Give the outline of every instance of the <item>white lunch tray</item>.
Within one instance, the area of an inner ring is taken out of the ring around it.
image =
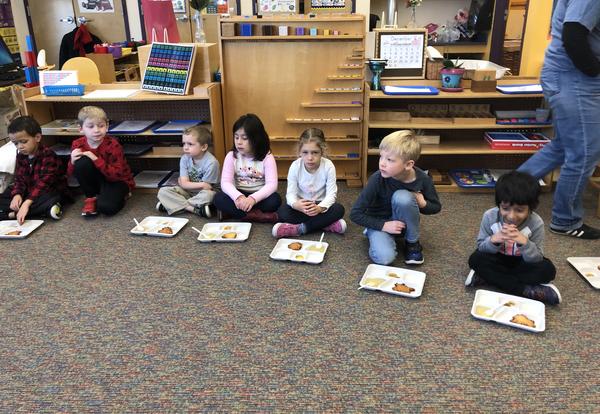
[[[315,241],[305,240],[287,239],[283,238],[278,241],[271,253],[270,257],[275,260],[287,260],[295,262],[299,262],[313,264],[320,264],[324,259],[325,254],[328,248],[328,243],[322,241],[322,245],[320,249],[318,247],[319,242]],[[293,250],[288,247],[293,243],[299,243],[303,246],[298,250]]]
[[[144,235],[162,237],[173,237],[187,224],[189,220],[185,218],[178,218],[155,216],[148,216],[139,223],[140,226],[134,226],[130,232],[136,235]],[[159,233],[159,230],[165,227],[170,227],[172,230],[172,234]]]
[[[568,257],[567,260],[580,274],[590,285],[596,289],[600,289],[600,257]]]
[[[45,222],[42,220],[25,220],[23,224],[21,225],[18,224],[17,220],[5,220],[0,222],[0,239],[22,239],[26,237],[43,224]],[[22,232],[18,235],[11,235],[5,234],[17,230]]]
[[[475,296],[471,311],[471,315],[475,318],[498,323],[533,332],[543,332],[545,329],[545,305],[541,302],[525,298],[487,290],[477,290]],[[536,327],[531,327],[510,321],[516,314],[521,314],[534,321]],[[484,314],[485,309],[495,311],[491,316]],[[513,302],[513,306],[501,306],[509,302]]]
[[[421,296],[426,277],[425,273],[417,271],[401,268],[385,266],[370,263],[367,267],[359,283],[360,287],[364,289],[381,291],[387,293],[402,296],[414,298]],[[397,283],[403,284],[415,290],[409,293],[392,290]]]
[[[201,242],[239,242],[248,240],[251,228],[251,223],[241,222],[228,222],[226,223],[206,223],[202,229],[202,234],[199,234],[197,239]],[[223,236],[231,235],[235,233],[235,237],[228,238]]]

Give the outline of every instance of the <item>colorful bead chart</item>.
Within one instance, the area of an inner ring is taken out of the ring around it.
[[[186,93],[193,63],[195,51],[194,45],[173,44],[163,43],[153,43],[148,60],[142,83],[142,89],[165,93],[182,95]]]

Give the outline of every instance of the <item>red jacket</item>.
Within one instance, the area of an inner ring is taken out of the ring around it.
[[[42,194],[47,193],[63,193],[66,188],[66,177],[64,173],[64,164],[56,154],[52,150],[40,143],[34,157],[30,158],[28,155],[18,154],[16,162],[14,187],[11,192],[12,197],[18,194],[22,196],[24,200],[29,199],[33,201]]]
[[[99,158],[93,163],[99,171],[104,175],[107,181],[114,182],[121,181],[126,182],[130,190],[136,187],[131,170],[125,158],[122,147],[118,141],[114,138],[106,135],[102,142],[98,148],[91,148],[88,144],[85,136],[72,141],[71,150],[80,149],[83,151],[90,151]],[[69,159],[68,170],[68,174],[72,176],[74,167]]]

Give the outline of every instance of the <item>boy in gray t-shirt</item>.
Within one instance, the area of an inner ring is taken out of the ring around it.
[[[218,182],[219,176],[219,162],[208,150],[211,139],[211,135],[208,130],[200,126],[195,126],[185,130],[182,137],[183,155],[180,160],[180,171],[177,186],[160,188],[157,196],[159,201],[156,207],[158,211],[166,212],[170,215],[184,210],[208,218],[212,217],[211,204],[215,194],[214,187]]]
[[[543,256],[544,224],[540,216],[532,210],[538,206],[540,189],[537,180],[530,175],[522,172],[513,171],[500,177],[495,188],[496,207],[486,211],[483,216],[477,241],[477,249],[468,260],[471,269],[464,286],[471,287],[487,283],[509,293],[555,305],[561,302],[560,291],[550,282],[555,278],[556,270],[551,261]]]

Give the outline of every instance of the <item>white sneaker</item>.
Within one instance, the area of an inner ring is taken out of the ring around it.
[[[60,220],[60,219],[62,216],[62,210],[61,205],[60,203],[56,203],[50,208],[49,213],[50,217],[55,220]]]

